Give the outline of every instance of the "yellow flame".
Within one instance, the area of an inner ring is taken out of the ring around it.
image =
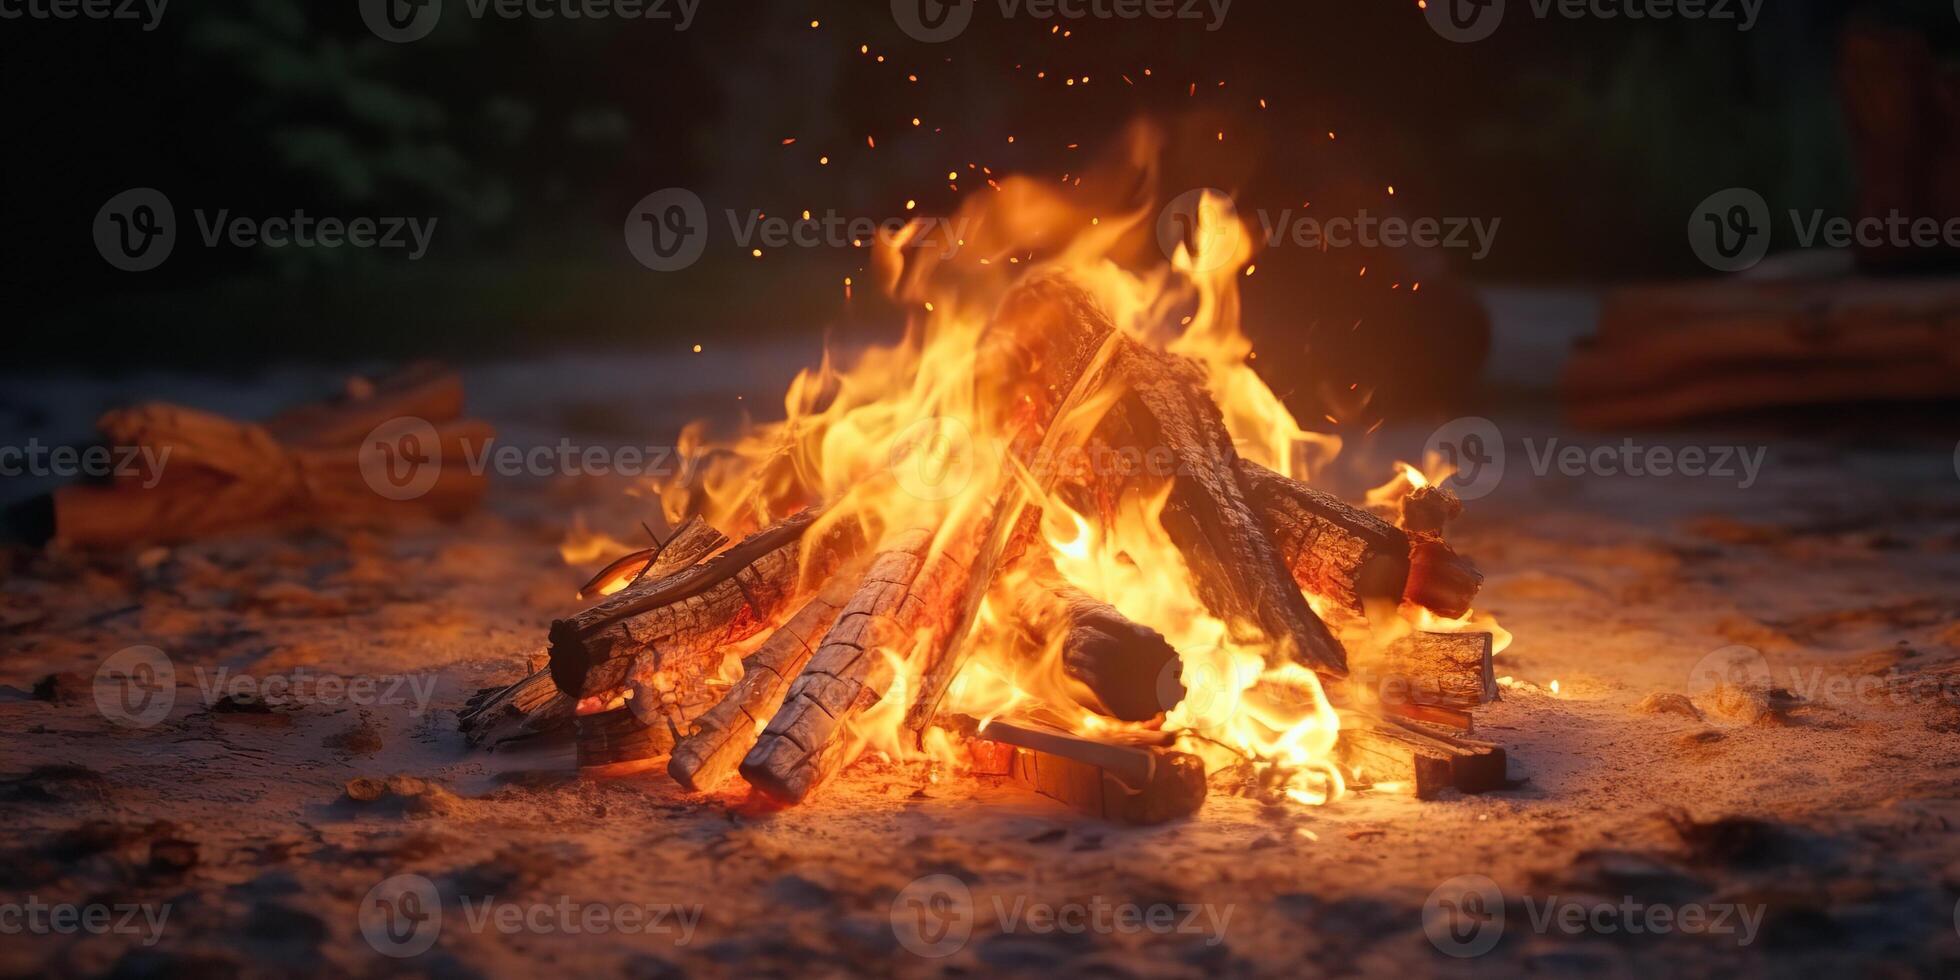
[[[1253,347],[1240,328],[1240,286],[1256,252],[1252,230],[1219,191],[1197,193],[1187,239],[1159,249],[1161,130],[1139,124],[1091,181],[999,176],[968,194],[950,222],[919,216],[871,241],[869,277],[910,314],[902,340],[841,357],[831,353],[790,383],[781,421],[750,424],[728,438],[691,425],[679,439],[686,470],[657,488],[670,522],[698,513],[727,534],[739,535],[816,502],[826,504],[824,522],[855,522],[873,548],[890,534],[916,527],[949,527],[957,517],[991,512],[1005,480],[1022,480],[1043,508],[1042,533],[1034,544],[1066,582],[1162,634],[1183,657],[1178,678],[1163,678],[1163,714],[1148,723],[1120,722],[1091,711],[1061,668],[1061,634],[1038,631],[1048,593],[1031,581],[1031,563],[1008,568],[981,604],[968,662],[947,692],[942,708],[986,721],[1023,711],[1084,734],[1160,726],[1213,768],[1248,764],[1264,783],[1303,805],[1328,802],[1345,790],[1341,773],[1330,764],[1339,722],[1312,671],[1242,641],[1199,601],[1190,570],[1162,523],[1170,481],[1142,479],[1114,501],[1071,503],[1040,493],[1006,450],[1037,406],[1012,378],[984,377],[979,362],[995,307],[1022,277],[1061,273],[1088,291],[1127,336],[1196,361],[1241,456],[1305,480],[1342,448],[1339,438],[1307,431],[1252,368]],[[952,764],[957,746],[942,732],[910,744],[901,727],[920,670],[906,642],[879,651],[883,697],[851,725],[857,748],[895,757],[917,753]],[[1421,471],[1403,466],[1396,498],[1426,479]]]

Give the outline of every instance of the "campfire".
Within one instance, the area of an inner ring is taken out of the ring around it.
[[[1505,751],[1472,738],[1474,709],[1498,696],[1491,658],[1508,636],[1470,608],[1482,577],[1443,537],[1463,505],[1431,473],[1407,464],[1359,507],[1309,485],[1340,441],[1303,428],[1250,365],[1255,353],[1239,330],[1238,280],[1252,272],[1252,238],[1223,195],[1210,192],[1157,243],[1156,132],[1140,126],[1112,165],[1069,183],[1003,177],[968,198],[957,224],[917,222],[871,246],[876,280],[911,316],[902,342],[803,372],[787,392],[785,418],[718,441],[697,426],[683,436],[687,475],[656,487],[672,533],[614,562],[585,588],[596,604],[550,626],[547,660],[520,683],[478,696],[462,720],[474,743],[492,748],[572,727],[583,766],[618,772],[659,766],[689,791],[748,789],[779,805],[799,804],[867,752],[927,764],[940,773],[1009,779],[1109,820],[1152,822],[1192,814],[1211,790],[1315,806],[1357,789],[1478,792],[1506,784]],[[967,230],[957,244],[926,240],[953,225]]]

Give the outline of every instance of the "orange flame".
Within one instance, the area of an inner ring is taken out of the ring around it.
[[[1302,480],[1341,450],[1339,438],[1307,431],[1251,367],[1252,345],[1240,328],[1240,283],[1254,259],[1254,236],[1223,193],[1206,190],[1185,195],[1187,236],[1163,252],[1158,244],[1161,131],[1140,124],[1088,181],[1001,176],[967,196],[952,223],[917,218],[872,242],[872,280],[911,313],[903,340],[840,360],[830,355],[791,382],[782,421],[751,425],[731,440],[712,441],[703,426],[690,426],[680,439],[688,475],[657,488],[672,523],[696,513],[735,536],[815,502],[826,503],[824,521],[856,521],[872,544],[909,527],[947,527],[950,518],[994,509],[997,488],[1014,478],[1038,492],[1046,553],[1067,582],[1163,634],[1183,658],[1160,718],[1146,724],[1173,731],[1213,769],[1246,764],[1287,797],[1305,805],[1329,802],[1344,790],[1341,773],[1329,763],[1340,725],[1313,672],[1241,641],[1197,600],[1190,570],[1160,521],[1170,488],[1123,498],[1107,513],[1085,514],[1032,486],[1005,450],[1024,404],[999,400],[975,370],[984,332],[1000,299],[1023,277],[1060,272],[1089,291],[1127,336],[1197,361],[1241,456]],[[1084,708],[1060,668],[1060,636],[1028,642],[1020,608],[1033,590],[1024,568],[1006,570],[981,607],[966,665],[947,692],[943,709],[987,720],[1027,710],[1086,734],[1130,726]],[[891,680],[884,699],[857,718],[851,730],[858,750],[955,762],[954,746],[944,732],[929,733],[922,747],[903,737],[902,720],[918,676],[908,649],[883,650]],[[1405,463],[1395,497],[1428,478]],[[963,229],[956,241],[941,240],[949,226]]]

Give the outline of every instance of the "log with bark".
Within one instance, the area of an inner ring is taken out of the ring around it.
[[[965,638],[1004,558],[1032,532],[1035,517],[1026,483],[1009,471],[981,510],[970,501],[938,528],[900,531],[887,542],[855,596],[848,602],[739,769],[752,786],[780,802],[799,802],[842,764],[855,747],[846,735],[851,719],[884,696],[894,676],[893,657],[910,662],[919,679],[905,723],[914,736],[923,731],[961,662]],[[1089,392],[1099,390],[1113,345],[1123,340],[1078,287],[1059,279],[1042,278],[1020,286],[1005,299],[982,343],[975,378],[983,410],[1011,425],[1010,467],[1051,458],[1057,440],[1078,423],[1077,410]]]
[[[550,672],[547,655],[543,664],[522,680],[506,687],[479,692],[459,715],[459,725],[470,744],[489,749],[545,735],[571,724],[575,701],[559,690]],[[632,567],[635,579],[659,581],[693,566],[727,541],[724,536],[698,518],[688,520]]]
[[[1028,576],[1017,581],[1019,593],[1012,597],[1016,620],[1034,654],[1058,645],[1060,669],[1072,696],[1081,705],[1105,716],[1128,721],[1146,721],[1177,705],[1185,693],[1180,677],[1181,656],[1159,632],[1130,620],[1114,607],[1068,584],[1045,554],[1027,560]]]
[[[1232,630],[1237,642],[1269,650],[1274,659],[1295,661],[1325,675],[1340,676],[1346,672],[1345,652],[1326,625],[1308,607],[1263,515],[1250,502],[1239,458],[1220,412],[1208,393],[1202,370],[1196,363],[1125,340],[1120,352],[1118,379],[1128,390],[1103,424],[1110,444],[1168,449],[1174,467],[1169,494],[1162,516],[1163,527],[1189,567],[1200,601]]]
[[[767,628],[800,591],[802,538],[819,517],[815,511],[804,511],[754,534],[704,562],[660,578],[649,577],[570,618],[554,622],[549,630],[551,672],[560,690],[582,703],[593,698],[606,703],[625,694],[632,672],[663,674],[681,686],[697,685],[719,668],[722,647],[746,639]],[[816,550],[831,553],[833,542],[826,542]]]
[[[1399,601],[1403,597],[1410,570],[1410,542],[1403,530],[1367,511],[1253,463],[1241,459],[1238,470],[1253,506],[1259,511],[1296,585],[1355,615],[1364,615],[1364,605],[1373,600]]]

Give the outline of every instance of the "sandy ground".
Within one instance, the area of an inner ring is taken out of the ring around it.
[[[1498,668],[1514,682],[1479,718],[1479,734],[1510,747],[1515,790],[1429,802],[1364,793],[1321,808],[1280,808],[1214,795],[1197,819],[1145,830],[1106,826],[1012,789],[865,762],[802,808],[765,814],[730,796],[690,799],[659,773],[603,781],[576,776],[568,746],[519,755],[471,752],[455,730],[455,712],[474,690],[520,677],[551,619],[574,609],[577,578],[556,553],[572,510],[623,537],[639,512],[606,481],[559,479],[500,484],[489,509],[459,525],[395,535],[332,533],[245,537],[115,557],[11,552],[0,620],[0,816],[0,974],[522,974],[983,976],[1046,973],[1095,976],[1949,974],[1960,961],[1955,902],[1960,896],[1960,700],[1944,667],[1960,656],[1960,480],[1950,443],[1902,438],[1886,445],[1736,430],[1670,437],[1667,444],[1766,448],[1758,478],[1535,474],[1528,438],[1618,446],[1621,439],[1562,433],[1523,414],[1500,417],[1507,474],[1453,534],[1490,576],[1481,603],[1517,635]],[[1736,644],[1803,702],[1750,721],[1703,694],[1684,715],[1635,710],[1654,692],[1695,693],[1697,663]],[[94,672],[114,653],[141,644],[165,650],[175,671],[168,713],[149,728],[115,724],[95,702]],[[509,392],[538,389],[515,370],[473,374],[479,405],[514,440],[552,426]],[[219,695],[227,682],[326,675],[380,679],[357,695],[324,689],[274,709]],[[106,935],[15,926],[68,903],[109,907]],[[372,803],[348,799],[350,779],[408,775]],[[1427,425],[1359,451],[1421,443]]]

